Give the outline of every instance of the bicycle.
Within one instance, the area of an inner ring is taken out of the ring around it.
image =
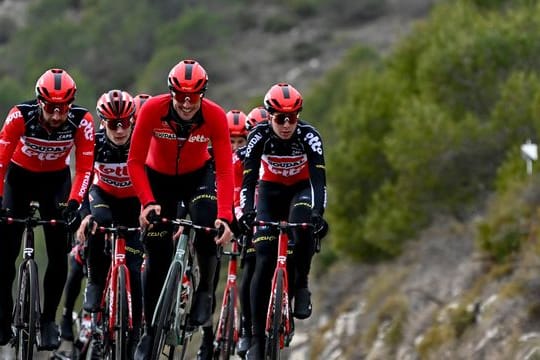
[[[220,255],[226,255],[230,257],[228,267],[227,282],[225,286],[222,302],[219,320],[215,330],[214,351],[214,359],[228,359],[234,354],[239,335],[239,322],[238,299],[237,272],[237,258],[241,255],[239,251],[239,246],[236,239],[231,242],[231,251],[222,251]]]
[[[120,226],[111,227],[97,226],[96,231],[110,236],[109,240],[111,245],[111,263],[106,280],[106,284],[101,301],[100,312],[92,314],[91,338],[85,358],[89,360],[102,355],[106,359],[126,359],[128,352],[128,337],[133,328],[131,289],[130,274],[126,262],[126,238],[129,233],[138,232],[141,228]],[[92,220],[89,225],[91,228]]]
[[[267,226],[279,229],[277,261],[272,280],[271,287],[271,292],[268,306],[265,330],[266,339],[265,346],[265,354],[264,358],[272,360],[280,358],[280,352],[285,346],[289,346],[294,333],[294,324],[291,315],[287,266],[287,255],[289,247],[289,237],[288,230],[294,228],[313,229],[313,225],[309,223],[290,223],[286,221],[254,221],[255,226]]]
[[[192,221],[185,219],[171,220],[163,217],[150,222],[154,224],[171,224],[184,227],[176,244],[176,249],[157,303],[152,320],[152,325],[154,329],[154,341],[150,358],[156,360],[163,354],[169,359],[173,359],[176,346],[182,346],[181,360],[185,357],[187,346],[195,330],[189,324],[190,313],[194,292],[197,287],[198,277],[193,246],[194,236],[190,239],[191,230],[198,230],[217,235],[218,229],[196,225]],[[166,353],[165,346],[169,347]]]
[[[34,345],[39,345],[37,334],[39,333],[40,329],[39,321],[41,312],[38,269],[37,263],[34,258],[35,248],[35,228],[44,225],[65,225],[65,221],[55,219],[43,220],[35,214],[39,209],[39,203],[33,200],[29,205],[29,215],[25,218],[16,218],[8,216],[1,217],[0,221],[10,224],[20,223],[24,224],[23,241],[23,250],[22,261],[18,268],[17,277],[17,281],[18,287],[12,315],[12,322],[15,328],[15,336],[11,343],[15,346],[16,359],[29,360],[33,358],[34,349]]]

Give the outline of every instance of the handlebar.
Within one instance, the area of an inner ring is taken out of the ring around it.
[[[161,217],[153,212],[151,212],[147,217],[150,223],[155,225],[158,224],[171,224],[185,227],[209,233],[215,236],[219,236],[223,233],[223,229],[221,227],[220,229],[198,225],[194,223],[190,220],[184,219],[172,219]]]
[[[285,230],[289,228],[301,228],[305,229],[310,228],[314,228],[314,225],[310,223],[290,223],[286,221],[269,221],[255,220],[253,223],[254,226],[267,226],[276,227],[280,229],[281,230]]]
[[[42,225],[66,225],[66,222],[64,220],[54,219],[44,220],[33,217],[21,218],[16,218],[8,216],[0,217],[0,222],[3,222],[7,224],[20,223],[26,224],[35,227]]]
[[[97,226],[96,231],[104,233],[116,233],[125,232],[127,233],[132,232],[136,232],[140,231],[140,227],[133,227],[119,226],[111,227]]]

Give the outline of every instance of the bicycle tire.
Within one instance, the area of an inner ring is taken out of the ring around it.
[[[228,291],[228,296],[224,319],[224,330],[222,338],[219,345],[220,351],[221,359],[229,359],[234,353],[235,346],[234,335],[235,313],[234,305],[235,303],[235,289],[231,288],[229,292]]]
[[[265,359],[272,360],[280,359],[280,331],[282,327],[283,293],[284,279],[284,273],[282,269],[278,269],[277,275],[275,293],[271,295],[271,301],[270,305],[272,310],[270,332],[266,338],[265,351]]]
[[[116,307],[115,342],[115,359],[119,360],[127,358],[128,327],[128,303],[126,285],[126,269],[122,266],[118,268],[117,287]]]
[[[36,342],[36,330],[39,313],[38,295],[39,283],[36,263],[31,259],[26,262],[22,269],[22,273],[18,300],[20,303],[20,309],[18,322],[19,326],[17,331],[18,345],[18,352],[17,357],[22,360],[33,360],[34,346]]]
[[[181,349],[179,356],[179,360],[184,360],[188,352],[188,347],[191,340],[193,331],[191,328],[190,322],[191,308],[193,300],[194,292],[195,288],[193,284],[197,283],[196,282],[195,277],[192,271],[187,271],[186,273],[189,279],[189,283],[188,296],[185,300],[185,304],[184,312],[177,321],[180,327]],[[173,358],[168,358],[171,360]]]
[[[170,330],[172,321],[173,303],[176,298],[175,290],[179,281],[179,277],[181,268],[180,264],[174,262],[166,279],[162,293],[161,293],[155,310],[154,319],[157,313],[157,321],[153,324],[154,330],[154,341],[150,358],[153,360],[158,360],[165,345],[165,341],[168,333]]]

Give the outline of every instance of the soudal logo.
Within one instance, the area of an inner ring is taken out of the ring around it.
[[[87,189],[89,185],[91,174],[91,172],[85,172],[84,175],[84,177],[78,194],[82,199],[86,193]]]
[[[26,146],[31,149],[35,151],[43,152],[56,153],[62,153],[68,150],[71,147],[65,146],[52,146],[40,145],[32,143],[27,143]]]
[[[155,131],[153,135],[157,138],[163,139],[176,140],[177,136],[173,133],[165,131]]]
[[[23,139],[24,147],[32,150],[36,152],[59,153],[70,152],[72,145],[72,141],[44,141],[37,138],[25,137]]]
[[[299,167],[303,165],[307,162],[307,156],[303,156],[299,158],[295,157],[296,158],[285,157],[266,157],[266,161],[271,167],[281,169],[287,169]]]
[[[209,138],[208,138],[203,135],[199,134],[200,135],[191,135],[188,140],[188,142],[201,142],[199,143],[208,142],[209,140]]]
[[[124,188],[129,187],[131,186],[131,182],[129,179],[125,180],[119,180],[107,177],[102,177],[100,178],[102,182],[117,188]]]
[[[258,133],[256,134],[255,134],[249,142],[247,146],[245,156],[248,157],[249,157],[252,150],[255,145],[262,139],[262,135]]]

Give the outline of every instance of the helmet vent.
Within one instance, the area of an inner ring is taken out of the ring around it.
[[[282,89],[284,98],[289,99],[291,97],[290,94],[289,87],[287,86],[283,86]]]
[[[191,80],[193,75],[193,64],[186,64],[185,71],[185,79],[187,80]]]
[[[62,86],[62,73],[54,73],[54,89],[57,90],[61,90]]]

